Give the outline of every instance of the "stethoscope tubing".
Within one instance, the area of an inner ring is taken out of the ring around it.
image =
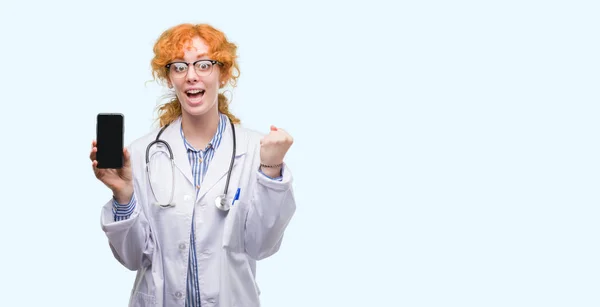
[[[160,139],[160,136],[169,125],[168,123],[157,133],[156,139],[149,144],[146,149],[145,162],[146,160],[146,172],[148,176],[148,183],[156,200],[156,196],[150,181],[151,173],[149,166],[150,158],[149,154],[152,146],[159,143],[165,145],[169,153],[169,157],[171,161],[172,179],[172,185],[170,199],[167,204],[160,204],[157,199],[157,204],[162,207],[174,207],[175,205],[173,202],[175,186],[175,165],[173,152],[168,142]],[[234,123],[230,121],[232,132],[233,147],[231,159],[226,181],[226,183],[223,194],[216,199],[216,206],[221,210],[225,211],[229,210],[229,206],[226,205],[226,200],[225,200],[228,190],[236,153],[236,135]]]

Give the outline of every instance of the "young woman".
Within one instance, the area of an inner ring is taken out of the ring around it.
[[[208,25],[181,24],[165,31],[155,43],[152,64],[154,77],[164,82],[175,93],[174,98],[159,109],[160,127],[137,139],[123,151],[124,167],[120,169],[98,169],[96,158],[96,141],[92,142],[91,157],[94,175],[112,191],[113,198],[104,205],[101,214],[101,225],[116,259],[128,269],[138,271],[129,306],[259,306],[259,290],[255,280],[256,261],[270,256],[279,250],[284,232],[294,213],[296,206],[292,188],[292,176],[283,158],[294,140],[284,129],[271,126],[268,134],[262,134],[244,127],[228,109],[228,100],[218,91],[227,84],[235,86],[239,73],[236,57],[236,45],[228,41],[223,33]]]

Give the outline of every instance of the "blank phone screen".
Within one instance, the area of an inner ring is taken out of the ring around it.
[[[98,162],[97,168],[122,168],[123,164],[123,114],[98,114],[97,119],[97,148],[96,159]]]

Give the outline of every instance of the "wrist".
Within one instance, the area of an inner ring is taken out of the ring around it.
[[[260,168],[261,172],[269,177],[273,178],[281,176],[282,168],[282,164],[277,165],[273,166],[269,166],[264,164],[261,164]]]
[[[116,201],[120,204],[128,204],[131,199],[133,195],[134,189],[133,191],[133,186],[128,186],[115,190],[113,190],[113,196]]]
[[[283,161],[276,162],[268,161],[261,161],[260,164],[261,168],[281,168],[283,164]]]

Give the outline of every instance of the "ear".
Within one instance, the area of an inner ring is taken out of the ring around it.
[[[164,81],[165,81],[169,89],[172,89],[173,88],[173,84],[168,73],[164,76],[163,82]]]
[[[229,72],[228,71],[224,71],[221,67],[220,71],[219,82],[219,87],[223,87],[226,85],[230,78],[231,77]]]

